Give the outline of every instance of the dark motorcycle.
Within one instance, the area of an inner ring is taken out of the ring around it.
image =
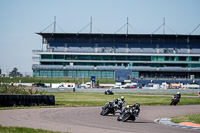
[[[172,96],[170,105],[172,106],[172,105],[176,106],[180,100],[180,98],[179,98],[175,95],[173,96]]]
[[[112,113],[114,116],[118,107],[116,106],[115,105],[114,101],[111,101],[109,102],[103,107],[102,106],[102,110],[100,114],[100,115],[104,116],[110,114],[108,113]]]
[[[139,110],[137,109],[135,109],[135,107],[130,107],[132,108],[125,108],[122,113],[121,112],[117,119],[119,121],[127,122],[125,121],[130,120],[136,121],[135,120],[137,116],[138,118]]]
[[[114,95],[114,93],[110,90],[105,90],[104,94],[109,95]]]

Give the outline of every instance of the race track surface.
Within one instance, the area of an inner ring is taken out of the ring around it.
[[[170,117],[189,114],[194,113],[200,113],[200,105],[186,105],[182,106],[178,105],[179,106],[141,106],[141,111],[140,116],[136,118],[136,121],[120,122],[117,121],[117,117],[118,113],[116,115],[102,116],[100,115],[101,107],[77,107],[55,108],[28,109],[6,110],[0,110],[0,125],[5,126],[15,126],[35,128],[39,128],[48,130],[65,132],[76,133],[167,133],[171,132],[176,133],[199,133],[198,130],[189,129],[185,129],[177,127],[173,127],[155,123],[154,120],[160,118]]]

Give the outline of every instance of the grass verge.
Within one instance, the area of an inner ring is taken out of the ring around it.
[[[131,104],[139,103],[142,105],[169,105],[171,101],[171,95],[155,96],[150,96],[148,95],[146,96],[141,93],[142,94],[128,93],[116,93],[116,95],[105,95],[104,93],[96,92],[46,92],[47,95],[54,95],[55,97],[55,106],[36,106],[26,107],[22,106],[16,107],[0,107],[0,110],[15,109],[34,108],[59,107],[89,107],[100,106],[104,106],[106,102],[113,100],[122,96],[125,96],[126,105]],[[200,101],[198,97],[182,97],[178,105],[185,105],[196,104],[200,104]],[[159,94],[154,94],[157,95]]]
[[[126,104],[132,104],[139,103],[142,105],[169,105],[171,101],[171,95],[167,96],[145,96],[135,95],[134,93],[130,93],[124,94],[126,93],[120,94],[122,93],[116,93],[119,95],[106,95],[102,93],[97,93],[79,92],[74,92],[76,93],[70,92],[49,92],[46,94],[50,94],[55,96],[56,105],[58,106],[71,107],[78,107],[83,106],[81,107],[96,106],[102,106],[107,102],[113,100],[122,96],[126,96],[125,97]],[[177,105],[179,105],[200,104],[200,102],[199,98],[195,97],[182,97],[179,104]]]
[[[172,122],[177,123],[186,122],[190,122],[198,124],[200,124],[200,113],[198,114],[194,114],[183,116],[174,117],[172,118]]]
[[[46,130],[38,129],[29,128],[21,127],[5,127],[0,125],[0,133],[62,133],[60,132],[55,132]],[[67,133],[69,132],[64,132]]]

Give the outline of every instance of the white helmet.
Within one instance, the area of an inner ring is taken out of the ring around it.
[[[180,92],[177,92],[177,94],[180,94]]]

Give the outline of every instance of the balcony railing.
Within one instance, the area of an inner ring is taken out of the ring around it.
[[[109,52],[111,51],[94,51],[96,50],[90,51],[85,51],[87,50],[81,51],[82,50],[78,51],[74,51],[70,50],[65,51],[67,50],[61,50],[57,51],[57,50],[50,49],[48,50],[32,50],[32,53],[36,55],[37,55],[44,52],[51,53],[49,52],[64,53],[114,53],[112,54],[116,53],[120,53],[131,54],[158,54],[156,55],[163,54],[165,55],[170,54],[175,55],[180,54],[195,55],[196,55],[200,54],[200,49],[199,52],[189,52],[191,53],[183,52],[167,53],[161,52],[144,51],[136,51],[138,50],[134,51],[127,51],[129,52],[123,51],[116,51],[118,52],[113,51]]]

